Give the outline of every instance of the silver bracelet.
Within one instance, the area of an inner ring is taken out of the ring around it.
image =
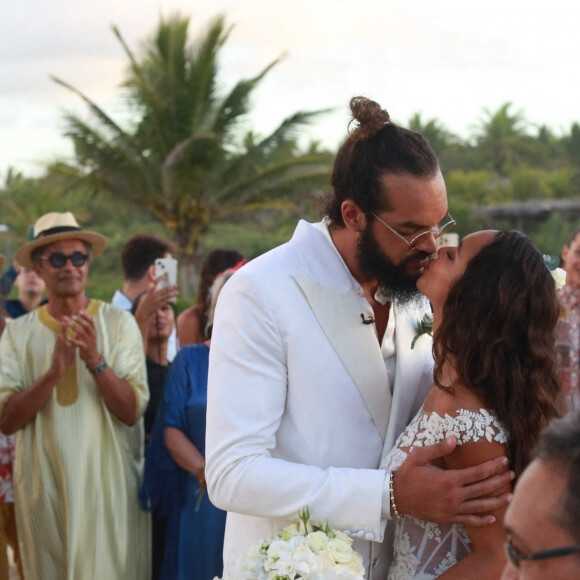
[[[394,477],[394,471],[391,471],[389,478],[389,492],[391,508],[392,513],[399,521],[403,516],[398,512],[395,500],[393,483]]]

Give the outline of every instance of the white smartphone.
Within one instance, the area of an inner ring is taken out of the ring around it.
[[[162,289],[169,286],[173,286],[177,284],[177,277],[178,263],[176,259],[172,258],[159,258],[155,260],[155,277],[158,278],[167,274],[167,276],[158,282],[157,289]],[[172,299],[173,302],[176,299]]]

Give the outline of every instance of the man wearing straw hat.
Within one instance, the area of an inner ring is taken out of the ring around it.
[[[0,344],[0,429],[6,433],[17,433],[14,486],[17,525],[25,578],[52,580],[100,578],[126,580],[147,578],[149,573],[149,523],[146,515],[138,508],[137,489],[142,463],[143,434],[141,417],[148,400],[145,363],[139,330],[131,315],[110,305],[86,297],[85,292],[90,260],[104,251],[107,242],[103,236],[80,228],[72,213],[48,213],[35,223],[34,239],[17,250],[16,259],[23,267],[33,268],[45,282],[48,303],[8,325]]]

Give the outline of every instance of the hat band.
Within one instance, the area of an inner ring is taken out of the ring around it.
[[[74,231],[81,231],[81,227],[67,226],[62,226],[58,227],[55,227],[47,229],[41,232],[37,235],[35,239],[38,239],[49,235],[53,235],[65,232]]]

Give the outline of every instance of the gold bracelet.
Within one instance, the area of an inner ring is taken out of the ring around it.
[[[394,476],[394,471],[391,470],[389,480],[389,491],[391,508],[392,513],[399,521],[403,516],[398,512],[395,500],[394,493],[394,488],[393,484]]]

